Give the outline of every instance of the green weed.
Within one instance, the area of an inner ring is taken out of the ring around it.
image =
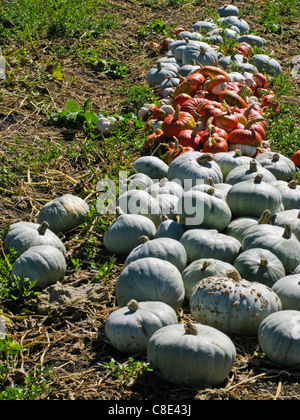
[[[122,382],[128,382],[131,378],[135,379],[146,372],[151,372],[154,370],[149,367],[149,363],[141,361],[136,361],[133,357],[129,357],[127,361],[123,363],[119,363],[113,358],[108,362],[104,362],[99,364],[100,367],[108,371],[110,375],[116,378]]]

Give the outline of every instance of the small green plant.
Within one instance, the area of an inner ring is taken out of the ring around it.
[[[124,99],[120,101],[121,112],[128,113],[132,112],[137,114],[141,107],[146,103],[158,103],[158,99],[153,90],[147,85],[126,85],[118,90],[118,93],[122,95]]]
[[[34,288],[36,283],[26,278],[20,278],[15,276],[11,276],[12,265],[16,258],[16,254],[14,250],[10,250],[10,252],[6,254],[4,253],[1,238],[0,240],[2,256],[0,253],[0,299],[12,299],[16,300],[20,299],[24,299],[37,294],[38,292]]]
[[[91,131],[94,129],[99,118],[99,114],[96,113],[90,105],[91,98],[88,98],[82,106],[80,106],[73,100],[69,100],[66,104],[66,109],[60,112],[50,113],[49,118],[49,123],[58,126],[63,126],[69,128],[78,129],[82,129],[85,131]]]
[[[50,369],[46,366],[40,366],[29,373],[24,379],[24,384],[20,385],[7,386],[1,391],[0,387],[0,400],[36,400],[39,396],[45,392],[50,381],[51,373]]]
[[[139,36],[144,38],[153,33],[158,34],[164,36],[170,36],[172,33],[171,27],[168,25],[163,21],[159,19],[155,19],[148,24],[144,26],[139,29],[138,34]]]
[[[108,371],[111,375],[119,380],[123,383],[128,382],[131,378],[135,379],[146,372],[151,372],[154,370],[150,368],[149,363],[141,361],[136,361],[133,357],[129,357],[127,361],[123,363],[119,363],[113,358],[108,362],[104,362],[99,364],[100,367]]]

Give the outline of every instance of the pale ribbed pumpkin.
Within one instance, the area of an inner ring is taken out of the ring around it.
[[[249,281],[262,283],[269,287],[273,286],[275,282],[285,275],[285,270],[283,265],[277,256],[270,251],[262,248],[253,248],[245,251],[239,254],[234,263],[234,266],[243,278],[247,279]]]
[[[45,220],[49,225],[49,229],[55,233],[66,232],[80,225],[85,219],[89,211],[89,206],[86,201],[76,196],[69,194],[65,194],[52,200],[43,206],[40,211],[37,218],[37,222],[41,223]]]
[[[240,277],[237,271],[229,271],[225,277],[214,276],[204,279],[195,286],[190,298],[190,305],[191,313],[196,321],[217,328],[226,334],[241,335],[255,335],[262,320],[272,313],[281,310],[281,302],[277,295],[268,287],[260,283],[252,283]]]
[[[65,255],[66,251],[65,247],[59,237],[54,233],[48,229],[48,222],[43,222],[40,224],[29,222],[18,222],[9,226],[9,230],[4,239],[4,249],[7,253],[13,248],[17,256],[19,256],[28,249],[33,246],[42,245],[51,245],[57,248]]]
[[[132,298],[139,302],[144,301],[161,301],[166,303],[176,310],[182,305],[184,298],[184,287],[180,271],[170,262],[159,258],[145,257],[132,262],[122,271],[117,280],[115,291],[117,302],[120,307],[125,306]]]
[[[283,310],[269,315],[268,317],[264,319],[259,328],[258,333],[258,340],[260,348],[265,354],[267,358],[276,364],[276,368],[279,366],[299,369],[300,365],[299,339],[300,335],[300,311],[294,310]]]
[[[254,217],[260,217],[263,212],[268,209],[272,215],[276,213],[282,204],[281,196],[277,188],[266,182],[262,182],[263,176],[259,174],[253,179],[240,182],[232,186],[227,195],[227,203],[232,212],[235,217],[247,216]]]
[[[123,353],[146,353],[148,341],[155,331],[167,325],[177,324],[178,322],[175,310],[165,303],[157,301],[143,302],[138,302],[135,300],[130,300],[125,307],[120,308],[111,313],[108,317],[105,324],[105,333],[111,344],[118,350]]]
[[[35,287],[39,290],[43,289],[63,279],[66,271],[66,261],[63,253],[53,246],[49,245],[36,245],[38,246],[33,246],[19,256],[12,267],[12,277],[26,278],[35,283]]]
[[[160,329],[153,334],[148,343],[147,350],[147,354],[150,361],[154,368],[154,372],[162,378],[167,381],[175,384],[188,386],[193,385],[208,384],[212,386],[220,384],[225,381],[231,370],[236,360],[236,350],[234,345],[230,338],[217,329],[205,325],[188,323],[186,324],[169,325]]]

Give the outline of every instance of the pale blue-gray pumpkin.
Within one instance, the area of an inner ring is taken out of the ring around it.
[[[300,259],[300,243],[292,232],[292,227],[288,224],[284,227],[270,225],[264,224],[260,224],[249,228],[243,240],[242,245],[242,251],[253,248],[261,248],[268,249],[277,256],[283,265],[287,274],[291,274],[295,269],[299,263]]]
[[[272,172],[276,179],[286,181],[290,178],[292,174],[296,172],[296,168],[292,160],[280,153],[276,152],[266,151],[255,158],[256,161],[260,163],[260,164],[271,172]]]
[[[247,216],[241,217],[236,218],[231,221],[228,226],[224,232],[225,234],[233,237],[242,243],[247,231],[250,227],[255,226],[258,224],[269,224],[271,217],[270,211],[268,209],[263,212],[260,218]]]
[[[191,314],[196,321],[217,328],[226,334],[233,335],[243,335],[249,336],[257,334],[258,328],[263,319],[272,313],[281,310],[281,303],[279,297],[268,287],[260,283],[253,283],[241,278],[236,270],[229,270],[226,276],[215,276],[209,277],[196,284],[190,298],[190,306]]]
[[[250,165],[251,157],[242,155],[240,150],[238,149],[234,151],[224,152],[222,152],[215,154],[215,161],[220,167],[223,175],[223,179],[225,183],[226,181],[227,176],[230,171],[238,166],[245,165]]]
[[[223,182],[223,177],[222,172],[218,164],[214,160],[214,155],[207,153],[196,152],[187,152],[178,156],[177,158],[173,160],[169,166],[167,177],[171,181],[177,182],[184,188],[185,192],[198,184],[206,182],[207,178],[211,178],[214,183],[218,183]]]
[[[278,226],[284,227],[287,223],[291,226],[292,232],[300,242],[300,210],[298,209],[289,209],[291,210],[286,210],[280,211],[273,216],[271,220],[271,224]]]
[[[198,63],[203,66],[215,66],[218,59],[218,56],[216,52],[208,43],[200,41],[196,41],[190,40],[187,44],[182,54],[182,61],[183,65],[188,64],[192,64],[194,59]]]
[[[168,165],[161,159],[155,156],[141,156],[141,157],[134,161],[133,163],[133,167],[137,172],[141,172],[149,176],[151,179],[155,180],[159,180],[167,176],[168,170]]]
[[[202,258],[212,258],[224,261],[233,264],[241,249],[241,243],[236,239],[219,232],[215,229],[188,229],[182,236],[180,240],[186,250],[188,263],[189,263]]]
[[[279,297],[282,303],[282,310],[300,310],[300,274],[296,273],[285,276],[285,275],[280,278],[273,284],[272,289]]]
[[[126,306],[111,312],[106,321],[105,326],[105,333],[111,344],[118,350],[123,353],[131,354],[140,353],[146,353],[148,342],[153,333],[164,326],[178,323],[177,315],[174,309],[165,303],[160,301],[138,302],[133,299],[128,302]]]
[[[219,260],[212,258],[201,258],[203,259],[196,260],[191,263],[183,270],[182,274],[182,278],[184,283],[185,291],[185,298],[189,299],[196,284],[206,278],[214,275],[217,276],[225,276],[228,269],[229,270],[234,270],[234,266],[221,260]]]
[[[117,205],[124,213],[129,214],[138,214],[143,215],[151,219],[158,228],[160,221],[160,210],[159,205],[155,198],[150,195],[150,194],[143,190],[135,190],[129,190],[120,195],[117,200]]]
[[[136,247],[140,244],[139,238],[142,236],[146,236],[150,239],[152,239],[156,232],[156,227],[152,220],[145,216],[137,214],[126,214],[122,212],[120,208],[117,208],[117,217],[113,223],[105,232],[103,236],[103,244],[107,250],[113,253],[123,255],[127,255]]]
[[[274,284],[278,280],[285,275],[285,270],[283,265],[279,258],[269,250],[262,248],[254,248],[244,251],[239,254],[234,263],[234,266],[241,276],[249,281],[262,283],[271,288]]]
[[[257,176],[258,173],[263,175],[263,182],[272,182],[276,181],[276,177],[267,169],[266,169],[259,163],[256,160],[252,159],[247,164],[243,165],[239,165],[234,168],[230,170],[226,177],[226,183],[233,185],[237,184],[237,183],[253,179]],[[246,158],[246,156],[243,157]]]
[[[89,210],[89,206],[86,201],[77,196],[70,194],[65,194],[52,200],[43,206],[40,211],[37,218],[37,222],[41,223],[45,220],[49,225],[49,229],[53,231],[54,233],[65,232],[77,227],[82,223],[83,223],[88,214]]]
[[[279,191],[281,195],[282,201],[283,206],[284,210],[291,210],[296,209],[300,210],[300,187],[297,179],[294,179],[290,181],[289,182],[281,180],[276,181],[272,183]]]
[[[9,230],[4,239],[4,250],[7,252],[13,248],[17,256],[19,256],[28,249],[33,246],[40,245],[46,245],[46,244],[54,246],[57,248],[65,255],[66,251],[65,247],[59,237],[55,233],[48,229],[49,226],[47,222],[43,221],[41,224],[29,222],[17,222],[9,226]]]
[[[264,73],[269,74],[273,76],[277,76],[282,73],[282,69],[280,63],[275,59],[271,57],[266,54],[254,54],[249,60],[249,62],[253,64],[257,67],[258,71]]]
[[[219,385],[225,381],[231,370],[236,360],[236,349],[231,339],[220,331],[214,328],[196,323],[192,324],[188,323],[165,326],[154,333],[148,342],[147,351],[148,358],[154,367],[154,372],[168,382],[182,386],[208,385],[213,386]]]
[[[151,240],[145,236],[140,238],[141,243],[137,247],[133,249],[127,257],[125,261],[126,266],[139,259],[149,257],[157,258],[163,260],[168,261],[175,265],[181,273],[187,264],[187,257],[185,249],[183,245],[178,241],[174,239],[165,237],[157,238]]]
[[[182,223],[188,228],[200,228],[215,229],[219,231],[223,231],[227,227],[231,220],[231,211],[225,200],[218,198],[213,195],[214,189],[215,188],[211,187],[205,192],[191,189],[191,190],[185,192],[178,203],[178,208]]]
[[[263,176],[259,173],[255,178],[240,182],[232,186],[227,195],[227,203],[234,217],[250,216],[251,217],[260,217],[263,212],[268,209],[272,215],[276,213],[280,207],[282,203],[281,195],[277,188],[272,185],[268,182],[262,182]]]
[[[161,301],[166,303],[176,310],[180,308],[184,299],[184,287],[181,274],[175,265],[168,261],[153,257],[139,258],[126,266],[119,276],[116,284],[115,291],[117,302],[120,307],[125,306],[132,298],[139,302],[144,301]]]
[[[258,332],[258,340],[260,348],[265,354],[268,359],[275,363],[276,369],[282,367],[286,367],[299,370],[300,366],[300,353],[299,349],[300,329],[300,311],[294,310],[283,310],[269,315],[268,317],[264,319],[260,325]]]
[[[66,271],[66,261],[63,253],[56,248],[50,245],[38,245],[30,248],[19,256],[12,266],[12,277],[17,277],[21,279],[29,279],[30,281],[35,283],[35,288],[39,289],[43,289],[63,279]]]
[[[162,221],[159,226],[154,236],[155,240],[157,238],[165,237],[174,239],[178,241],[179,241],[181,237],[186,231],[187,230],[185,226],[180,222],[180,218],[178,217],[177,216],[176,220],[169,219],[166,215],[162,215]]]

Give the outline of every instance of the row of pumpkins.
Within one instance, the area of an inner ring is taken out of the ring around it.
[[[126,192],[118,196],[115,220],[103,236],[103,245],[113,254],[126,256],[125,267],[117,279],[115,293],[119,307],[110,314],[105,325],[106,336],[116,349],[127,354],[145,353],[161,377],[173,383],[189,385],[203,383],[214,386],[222,383],[233,368],[236,358],[236,349],[230,337],[256,335],[263,351],[274,362],[285,367],[299,367],[300,283],[300,233],[299,229],[300,187],[296,181],[289,181],[297,168],[291,159],[270,150],[257,155],[257,148],[265,139],[263,134],[264,122],[259,101],[267,88],[265,75],[255,68],[252,79],[243,67],[243,82],[230,80],[231,74],[218,66],[207,63],[199,67],[199,53],[196,62],[197,69],[171,88],[172,96],[159,108],[147,107],[145,120],[159,122],[161,132],[154,133],[176,143],[168,153],[167,162],[153,155],[140,157],[133,163],[132,174],[126,181]],[[4,250],[16,249],[17,258],[12,268],[12,275],[33,280],[40,289],[63,279],[66,271],[66,250],[58,234],[71,230],[83,222],[89,211],[87,203],[78,197],[67,194],[48,202],[38,214],[37,223],[19,222],[11,225],[4,239]],[[177,310],[188,303],[194,323],[178,323]],[[182,56],[186,57],[190,48],[199,46],[185,34],[181,48]],[[227,143],[230,147],[217,151],[212,149],[221,142],[219,129],[228,135]],[[247,143],[232,140],[234,131],[247,131]],[[219,8],[220,17],[227,10],[236,14],[236,5]],[[188,112],[183,108],[190,101],[198,102],[196,108]],[[183,144],[183,131],[189,131],[189,145]],[[242,145],[254,148],[256,153],[245,153]],[[166,55],[169,61],[175,56],[177,49]],[[206,130],[208,134],[208,151],[203,137]],[[237,28],[240,20],[237,15],[232,18]],[[182,147],[191,147],[192,141],[196,147],[183,152]],[[166,67],[156,66],[159,73]],[[195,30],[190,33],[194,36],[199,32]],[[162,96],[167,97],[164,86]]]
[[[132,354],[145,353],[160,376],[171,383],[189,385],[204,383],[214,386],[222,383],[233,368],[236,358],[236,349],[231,338],[235,336],[257,336],[260,347],[269,359],[281,366],[296,368],[300,366],[299,350],[300,342],[300,187],[292,175],[297,171],[295,161],[272,151],[265,134],[266,122],[264,112],[270,107],[279,112],[280,106],[269,86],[268,78],[281,72],[280,63],[266,55],[253,53],[252,47],[264,45],[264,39],[248,33],[249,25],[238,17],[238,9],[234,4],[219,8],[220,26],[208,21],[198,21],[190,32],[178,27],[176,40],[163,40],[159,47],[168,51],[148,72],[148,84],[159,91],[161,105],[145,104],[138,113],[153,131],[146,140],[145,147],[152,151],[161,145],[167,148],[164,160],[154,155],[141,157],[133,163],[134,174],[127,179],[127,191],[118,197],[117,218],[104,235],[104,246],[112,253],[126,256],[124,269],[117,279],[115,293],[119,307],[107,319],[105,330],[110,343],[121,352]],[[227,57],[218,53],[218,45],[224,36],[233,37],[239,42],[237,53]],[[194,322],[178,323],[177,312],[185,303]]]

